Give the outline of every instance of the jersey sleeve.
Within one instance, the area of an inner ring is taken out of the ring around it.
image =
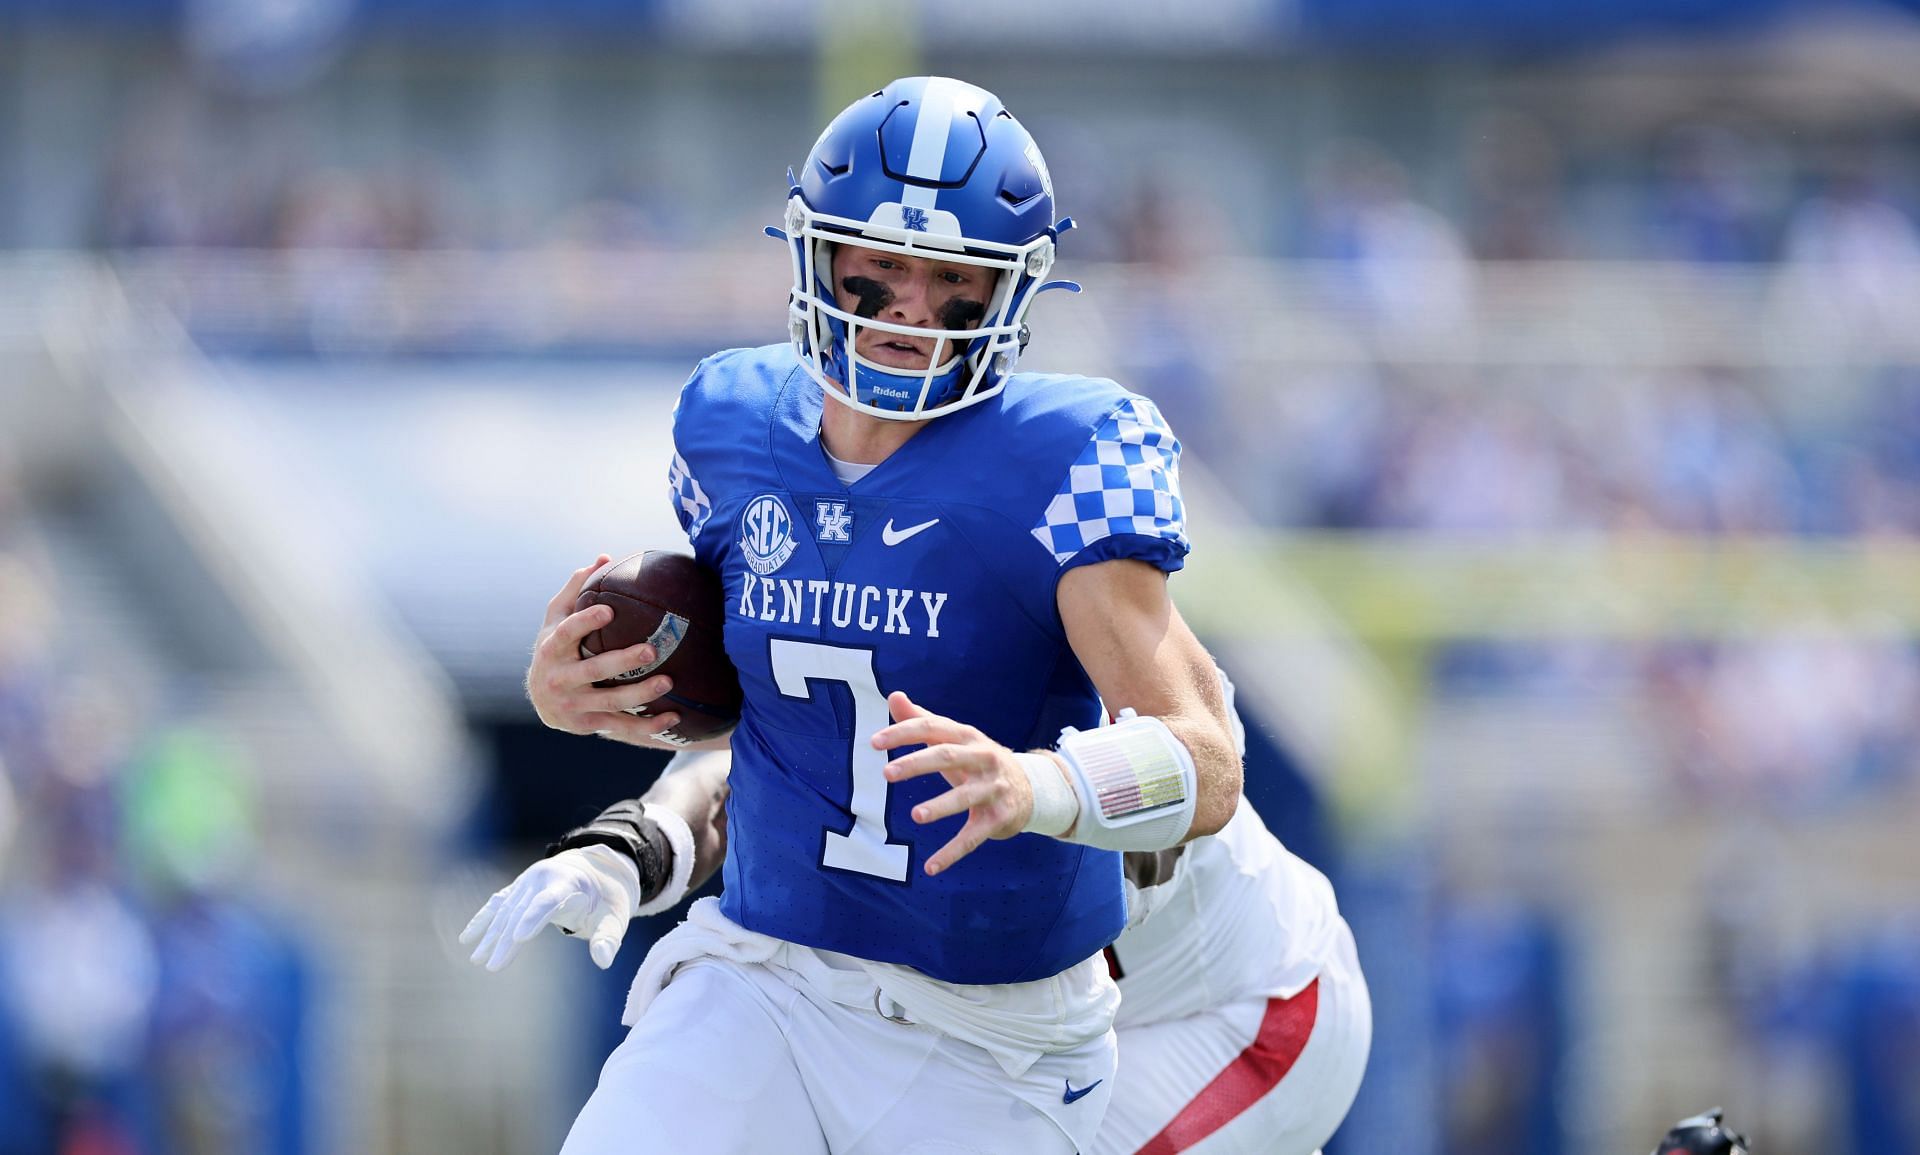
[[[696,445],[689,444],[689,432],[700,428],[699,420],[691,412],[702,408],[705,379],[710,366],[716,358],[707,358],[697,365],[676,401],[670,420],[672,456],[667,473],[669,497],[678,521],[698,556],[698,536],[714,511],[712,499],[697,477],[695,464],[700,458]]]
[[[1182,568],[1189,549],[1178,477],[1181,446],[1155,405],[1144,397],[1130,396],[1111,413],[1082,450],[1031,532],[1053,555],[1061,570],[1116,558],[1143,560],[1169,573]]]
[[[713,511],[712,503],[677,446],[668,468],[668,486],[676,515],[690,543],[694,543]]]

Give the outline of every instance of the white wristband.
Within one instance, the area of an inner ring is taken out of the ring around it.
[[[669,910],[683,899],[688,891],[695,858],[693,836],[690,826],[681,815],[667,807],[642,802],[642,816],[656,823],[664,834],[672,851],[672,861],[668,883],[655,897],[635,908],[635,916],[653,915]]]
[[[1057,761],[1046,753],[1028,752],[1015,755],[1027,773],[1032,789],[1033,809],[1023,831],[1056,837],[1063,834],[1073,827],[1080,814],[1080,801]]]

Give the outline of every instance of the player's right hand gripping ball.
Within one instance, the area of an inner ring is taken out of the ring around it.
[[[742,698],[738,675],[723,646],[724,592],[718,575],[691,556],[673,551],[647,550],[610,563],[591,575],[575,605],[575,612],[603,603],[615,611],[611,623],[581,639],[582,658],[648,641],[658,652],[656,662],[595,685],[606,687],[663,673],[673,680],[668,694],[630,712],[644,717],[669,712],[679,714],[679,723],[658,737],[671,743],[686,744],[725,734],[738,720]]]

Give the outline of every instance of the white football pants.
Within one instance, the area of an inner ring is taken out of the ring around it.
[[[1227,1004],[1195,1016],[1119,1030],[1120,1059],[1112,1101],[1092,1149],[1095,1155],[1166,1155],[1191,1151],[1207,1155],[1312,1155],[1334,1134],[1357,1094],[1368,1056],[1372,1030],[1371,1005],[1350,932],[1343,931],[1343,941],[1317,980],[1293,999],[1255,999]]]
[[[1066,1155],[1090,1141],[1114,1085],[1115,1048],[1113,1032],[1071,1051],[1044,1055],[1019,1077],[1010,1077],[987,1051],[920,1025],[894,1022],[875,1010],[825,999],[779,963],[745,963],[704,957],[680,968],[605,1063],[597,1088],[574,1122],[561,1155],[633,1155],[642,1151],[694,1155],[827,1155],[1004,1155],[1011,1152]]]

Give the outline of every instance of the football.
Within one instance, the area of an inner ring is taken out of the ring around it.
[[[664,697],[629,712],[643,717],[668,712],[678,713],[680,722],[658,737],[673,744],[684,745],[725,734],[738,719],[742,697],[737,671],[724,650],[722,635],[725,607],[720,576],[685,553],[649,549],[607,564],[590,577],[574,606],[576,612],[601,603],[614,609],[613,621],[583,638],[579,649],[583,658],[649,641],[658,653],[657,661],[595,685],[607,687],[663,673],[672,679],[672,688]]]

